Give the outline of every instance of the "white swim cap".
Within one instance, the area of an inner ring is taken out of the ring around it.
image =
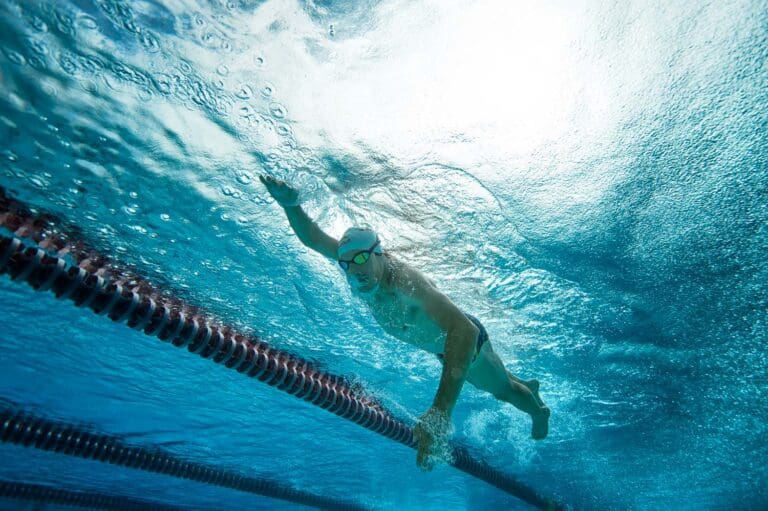
[[[378,237],[376,233],[369,228],[352,227],[345,232],[340,241],[337,253],[338,258],[345,253],[356,251],[362,251],[371,249],[378,241]],[[377,246],[373,253],[382,253],[381,246]]]

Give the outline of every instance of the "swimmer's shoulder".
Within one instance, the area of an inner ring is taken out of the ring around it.
[[[437,290],[436,284],[419,270],[403,262],[390,257],[390,263],[393,271],[392,286],[400,293],[415,298],[423,295],[428,292]]]

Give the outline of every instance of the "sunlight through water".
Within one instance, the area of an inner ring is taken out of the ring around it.
[[[537,378],[552,415],[548,439],[533,442],[529,417],[466,384],[454,412],[454,439],[490,465],[578,509],[763,510],[768,508],[768,384],[768,264],[768,2],[764,0],[702,1],[302,0],[3,0],[0,5],[0,183],[5,194],[170,293],[366,389],[411,424],[430,406],[442,372],[438,358],[388,335],[349,287],[340,266],[303,246],[258,177],[283,179],[299,190],[300,204],[327,233],[338,238],[352,224],[372,227],[389,253],[425,273],[461,310],[478,317],[507,368],[524,379]],[[271,388],[169,347],[1,276],[0,317],[3,322],[0,401],[191,457],[374,509],[525,509],[520,501],[443,464],[428,474],[416,469],[414,452]],[[0,478],[142,496],[191,509],[292,508],[288,504],[177,481],[3,445]]]

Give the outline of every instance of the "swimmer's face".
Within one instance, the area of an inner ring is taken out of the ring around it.
[[[353,290],[364,293],[374,290],[380,283],[384,273],[383,255],[372,253],[366,262],[362,264],[349,264],[349,266],[345,271],[346,278]],[[340,260],[347,260],[351,261],[359,251],[355,250],[341,254]]]

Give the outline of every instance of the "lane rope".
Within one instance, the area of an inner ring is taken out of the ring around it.
[[[28,413],[16,412],[10,409],[0,409],[0,438],[3,442],[67,455],[199,482],[327,510],[362,511],[367,509],[355,504],[302,491],[269,479],[250,477],[202,463],[188,461],[158,448],[128,445],[116,436],[92,432],[82,426],[50,420]]]
[[[57,298],[71,300],[77,307],[83,307],[171,344],[286,392],[410,448],[416,448],[412,427],[395,417],[372,397],[351,386],[346,378],[321,371],[302,358],[271,346],[255,336],[248,336],[238,333],[232,328],[215,324],[207,318],[204,312],[158,290],[137,274],[118,267],[107,258],[78,240],[72,240],[67,234],[53,228],[56,224],[54,217],[34,215],[25,205],[7,198],[0,187],[0,226],[12,232],[12,236],[0,235],[0,273],[6,273],[14,281],[25,282],[38,291],[52,291]],[[542,495],[533,488],[475,458],[463,446],[455,445],[449,464],[543,510],[566,509],[564,505]]]
[[[40,503],[46,505],[61,505],[82,508],[115,511],[183,511],[183,508],[168,505],[157,502],[116,495],[86,491],[75,491],[51,486],[9,481],[0,481],[0,498]]]

